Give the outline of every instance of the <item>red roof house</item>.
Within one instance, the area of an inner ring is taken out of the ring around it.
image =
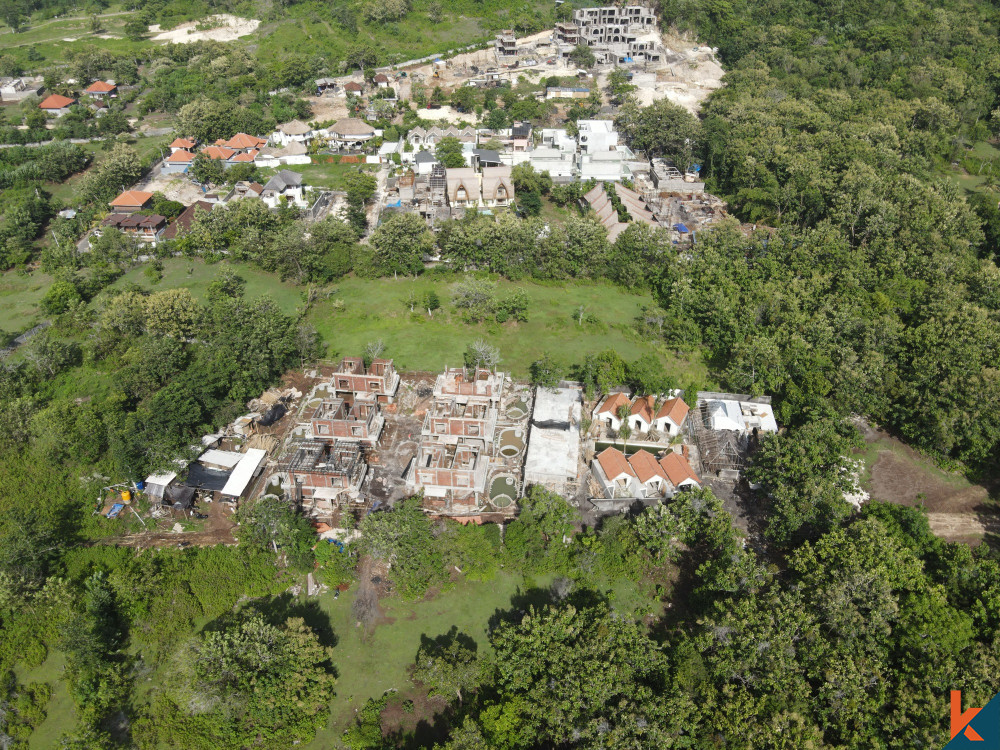
[[[77,103],[76,99],[56,94],[52,94],[45,99],[38,105],[40,109],[49,113],[60,114],[65,114],[69,107]]]
[[[117,93],[117,85],[103,81],[96,81],[85,89],[84,93],[95,98],[100,98],[109,97]]]

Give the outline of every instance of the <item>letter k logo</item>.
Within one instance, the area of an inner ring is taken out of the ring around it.
[[[970,721],[981,711],[981,708],[970,708],[963,713],[961,709],[962,702],[961,697],[961,691],[952,690],[950,693],[950,716],[951,738],[955,738],[961,731],[967,739],[971,741],[984,742],[983,738],[970,726],[968,726]]]

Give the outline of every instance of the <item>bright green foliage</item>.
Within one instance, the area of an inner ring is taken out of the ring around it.
[[[845,493],[858,493],[856,469],[850,457],[854,450],[861,447],[861,439],[853,425],[820,419],[781,435],[769,434],[764,436],[746,475],[750,482],[760,484],[762,493],[771,504],[767,533],[769,539],[785,548],[829,529],[850,513],[851,507],[844,497]]]
[[[423,636],[421,645],[416,657],[412,672],[412,678],[427,687],[432,695],[438,695],[451,699],[454,695],[461,704],[463,700],[463,691],[473,687],[478,681],[480,669],[476,653],[477,647],[475,641],[460,632],[453,626],[449,632],[433,639]]]
[[[259,615],[243,613],[235,622],[205,633],[194,646],[193,654],[175,694],[156,696],[150,716],[142,721],[136,729],[142,747],[156,747],[158,742],[168,747],[221,748],[236,750],[265,740],[269,747],[286,748],[310,739],[325,719],[328,704],[333,695],[335,679],[330,662],[332,653],[300,618],[290,618],[279,626],[271,624]]]
[[[362,536],[359,545],[359,554],[367,554],[390,563],[392,580],[403,598],[415,598],[423,595],[430,586],[443,581],[444,577],[441,549],[433,534],[432,523],[422,511],[419,498],[411,498],[398,505],[391,511],[372,513],[365,517],[360,526]]]
[[[436,146],[435,153],[437,160],[447,168],[460,168],[466,166],[461,143],[456,137],[448,136],[439,140]],[[471,89],[465,88],[464,90],[468,91]]]
[[[307,518],[296,513],[287,502],[277,497],[268,495],[242,507],[237,515],[240,542],[265,552],[272,551],[288,560],[288,564],[303,571],[311,570],[314,562],[312,548],[315,543],[315,532]]]
[[[378,227],[370,236],[370,243],[373,250],[370,261],[370,274],[376,276],[387,276],[399,273],[406,274],[416,274],[423,269],[423,256],[430,253],[433,247],[433,236],[420,216],[412,213],[398,213],[393,215]]]
[[[531,747],[599,743],[605,746],[665,746],[664,724],[671,719],[665,712],[666,665],[662,655],[634,623],[615,616],[605,605],[592,606],[567,604],[560,607],[532,608],[518,623],[501,623],[491,635],[491,643],[496,653],[494,687],[498,693],[480,720],[492,747]],[[520,718],[515,727],[507,724],[501,717],[515,710]]]

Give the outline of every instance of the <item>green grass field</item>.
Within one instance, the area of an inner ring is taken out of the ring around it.
[[[38,667],[18,674],[18,679],[25,684],[35,682],[48,683],[52,690],[47,709],[46,720],[29,736],[28,747],[34,750],[47,750],[59,746],[60,736],[73,730],[76,722],[75,708],[66,683],[61,677],[66,664],[65,655],[60,652],[54,652]]]
[[[163,278],[154,285],[144,274],[145,265],[131,270],[113,284],[111,288],[119,288],[126,284],[133,283],[152,291],[183,287],[189,289],[196,299],[203,300],[209,285],[225,267],[237,272],[246,282],[246,295],[250,298],[256,298],[266,294],[271,296],[285,313],[292,314],[302,303],[302,288],[281,281],[274,275],[255,268],[247,264],[227,261],[210,265],[199,259],[170,258],[163,261]]]
[[[333,190],[342,190],[347,188],[344,179],[347,174],[358,171],[359,167],[364,171],[374,173],[378,171],[378,165],[343,164],[326,162],[324,156],[316,156],[312,164],[296,165],[290,169],[303,175],[305,184],[313,186]],[[281,170],[278,169],[266,168],[260,170],[260,182],[265,182],[272,175]]]
[[[12,270],[0,274],[0,330],[8,332],[19,332],[31,327],[38,315],[38,303],[52,282],[52,276],[39,272],[24,274]]]
[[[501,367],[517,376],[526,376],[530,364],[548,352],[562,365],[580,364],[588,354],[612,348],[629,360],[648,352],[658,353],[654,343],[637,337],[632,324],[642,307],[654,304],[650,295],[632,294],[610,284],[593,282],[549,284],[498,281],[500,295],[520,286],[530,298],[527,323],[469,325],[462,321],[450,302],[458,277],[429,275],[416,278],[369,280],[347,278],[335,284],[336,293],[313,307],[308,318],[328,344],[331,359],[363,351],[367,342],[380,338],[386,343],[386,356],[392,356],[400,370],[439,370],[446,364],[461,363],[467,345],[480,337],[499,347],[502,358]],[[661,351],[667,370],[681,381],[705,382],[707,371],[701,360],[679,358]],[[411,313],[405,301],[412,292],[419,298],[432,289],[442,299],[442,308],[430,318],[424,310]],[[597,321],[578,325],[572,317],[581,304]],[[344,310],[336,309],[341,302]]]
[[[423,635],[434,637],[448,632],[452,626],[475,640],[480,654],[490,653],[487,632],[489,620],[496,613],[510,609],[512,597],[531,588],[549,586],[549,578],[526,582],[521,576],[501,572],[492,582],[462,581],[430,598],[409,603],[395,598],[382,599],[381,604],[385,616],[367,638],[356,624],[351,609],[356,587],[334,600],[332,592],[320,597],[320,607],[327,616],[338,639],[333,660],[338,672],[337,693],[331,707],[330,723],[310,744],[303,746],[308,750],[329,749],[352,720],[356,709],[360,709],[369,698],[379,697],[387,690],[399,690],[396,701],[415,691],[408,677],[408,669],[415,657]],[[639,616],[659,610],[660,604],[640,585],[630,581],[619,581],[610,586],[601,581],[595,581],[592,586],[604,591],[613,606],[620,611]]]

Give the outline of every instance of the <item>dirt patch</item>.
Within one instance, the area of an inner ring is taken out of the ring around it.
[[[968,483],[960,475],[947,473],[935,466],[931,460],[882,430],[861,420],[855,420],[870,452],[873,446],[877,451],[866,487],[872,499],[913,507],[920,506],[927,511],[931,530],[945,540],[978,543],[986,533],[996,533],[1000,528],[1000,515],[997,508],[989,501],[990,493],[988,487]]]
[[[439,720],[448,710],[448,701],[439,696],[430,697],[421,690],[416,689],[394,695],[381,714],[381,721],[384,737],[395,737],[415,734],[420,726],[422,734],[433,733],[433,727],[438,727],[437,735],[441,729]],[[419,746],[431,746],[432,742],[421,742]]]
[[[183,174],[160,174],[158,169],[155,169],[148,180],[137,185],[136,189],[152,192],[161,192],[167,199],[177,201],[185,205],[189,205],[205,197],[200,188],[192,183],[189,177]]]
[[[198,41],[216,41],[223,42],[232,41],[255,32],[262,22],[256,19],[247,19],[225,14],[220,14],[195,22],[184,23],[168,31],[161,31],[158,24],[150,25],[149,30],[153,35],[152,40],[173,43],[188,43]],[[211,26],[215,27],[205,30],[198,30],[197,26]]]
[[[982,504],[988,497],[987,488],[979,486],[958,487],[934,476],[916,463],[922,459],[906,446],[900,445],[901,449],[915,455],[903,457],[891,449],[881,450],[871,470],[871,482],[870,491],[872,498],[908,506],[921,505],[932,513],[969,513],[983,510]]]

